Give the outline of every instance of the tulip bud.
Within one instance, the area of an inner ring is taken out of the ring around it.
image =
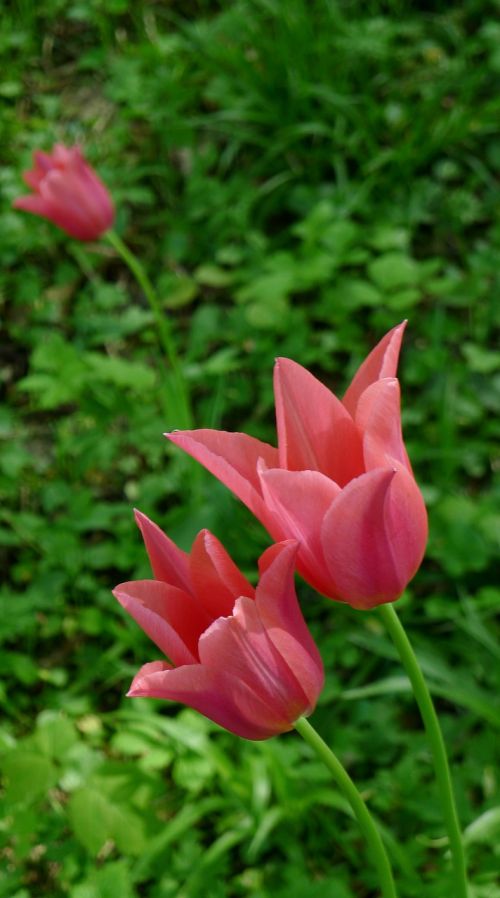
[[[22,209],[49,220],[69,235],[81,241],[94,241],[111,228],[114,218],[114,207],[108,191],[92,168],[86,161],[79,147],[68,148],[61,144],[56,144],[52,153],[34,152],[34,168],[25,172],[23,176],[26,183],[34,192],[29,195],[21,197],[14,201],[14,208]]]
[[[169,660],[145,664],[133,679],[128,695],[161,698],[185,703],[235,734],[248,739],[262,740],[291,729],[298,718],[312,713],[323,684],[324,676],[321,658],[302,616],[294,589],[294,570],[297,545],[292,541],[274,545],[263,554],[259,562],[260,580],[255,590],[237,568],[219,541],[207,530],[199,532],[189,554],[181,551],[154,523],[138,512],[137,521],[142,532],[156,579],[120,584],[113,594]]]
[[[331,598],[364,610],[397,599],[415,574],[423,558],[428,534],[426,509],[407,455],[401,431],[399,383],[395,376],[405,322],[387,334],[360,367],[342,401],[306,370],[289,359],[277,359],[274,382],[278,438],[278,450],[247,435],[201,430],[165,434],[226,484],[254,513],[276,540],[294,539],[298,541],[297,570],[316,589]]]

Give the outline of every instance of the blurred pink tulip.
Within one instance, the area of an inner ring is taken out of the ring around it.
[[[185,703],[232,732],[247,739],[262,740],[291,729],[298,718],[312,713],[323,684],[324,675],[321,658],[301,614],[294,588],[296,542],[290,541],[272,546],[260,557],[260,581],[255,590],[235,565],[219,541],[207,529],[198,533],[189,555],[182,551],[152,522],[142,514],[135,513],[149,556],[155,579],[120,584],[114,591],[115,597],[170,661],[157,661],[144,665],[135,676],[128,695],[161,698]]]
[[[274,382],[279,449],[244,434],[202,430],[169,433],[167,437],[195,458],[231,489],[251,510],[277,541],[291,538],[298,540],[297,569],[314,588],[331,598],[364,610],[398,598],[418,569],[424,554],[427,538],[427,517],[423,498],[413,476],[401,433],[399,383],[395,376],[405,322],[388,332],[362,364],[341,401],[303,367],[288,359],[277,359]]]
[[[22,209],[49,220],[71,236],[81,241],[95,240],[111,227],[114,219],[114,207],[110,196],[106,188],[92,168],[85,160],[79,147],[68,148],[61,144],[56,144],[51,154],[38,151],[34,152],[34,166],[32,170],[24,172],[23,176],[26,183],[34,192],[29,195],[18,198],[14,203],[14,208]]]

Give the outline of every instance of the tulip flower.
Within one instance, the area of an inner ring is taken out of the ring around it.
[[[114,207],[108,191],[92,168],[86,161],[79,147],[68,148],[61,144],[56,144],[51,154],[40,151],[34,152],[34,167],[23,174],[26,184],[33,190],[32,194],[21,197],[14,201],[13,207],[27,211],[49,220],[71,236],[81,241],[93,241],[111,228],[114,218]]]
[[[259,560],[260,581],[255,590],[235,565],[220,542],[207,529],[199,532],[189,554],[182,551],[152,522],[141,513],[135,514],[145,542],[155,579],[123,583],[114,590],[114,595],[169,660],[145,664],[134,678],[128,695],[161,698],[185,703],[235,734],[248,739],[261,740],[291,729],[298,718],[309,715],[315,706],[324,678],[321,658],[302,616],[294,589],[294,570],[297,545],[291,541],[271,546]]]
[[[297,568],[305,580],[324,595],[363,610],[396,600],[419,568],[427,540],[427,516],[422,496],[416,483],[403,442],[400,415],[400,388],[395,375],[405,322],[390,331],[363,362],[341,401],[310,373],[294,361],[283,358],[276,360],[274,383],[278,438],[278,449],[248,435],[207,430],[173,432],[165,435],[206,467],[236,494],[264,525],[275,540],[294,539],[298,540]]]

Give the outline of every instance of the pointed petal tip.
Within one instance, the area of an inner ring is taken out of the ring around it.
[[[271,556],[274,558],[279,556],[290,557],[290,560],[294,558],[298,550],[300,543],[298,539],[292,538],[288,538],[274,544],[266,549],[261,557],[266,556]]]
[[[307,370],[299,363],[287,357],[276,357],[275,362],[275,372],[281,368],[287,370],[285,369],[294,370]]]
[[[131,597],[126,588],[129,584],[125,583],[123,584],[119,584],[118,586],[111,590],[112,595],[118,602],[125,611],[129,612]]]
[[[132,683],[132,685],[125,695],[126,698],[138,698],[151,697],[147,689],[142,688],[138,686],[134,687]]]
[[[396,466],[392,465],[385,468],[379,468],[378,471],[378,477],[377,477],[379,484],[382,488],[388,489],[394,477],[398,470]],[[377,469],[373,469],[375,473]],[[366,475],[361,475],[362,477]]]
[[[196,535],[194,539],[191,551],[192,556],[193,551],[198,544],[202,543],[205,548],[208,549],[210,545],[216,544],[220,545],[219,541],[211,531],[207,528],[202,528]]]
[[[398,355],[400,351],[403,339],[408,322],[408,319],[403,319],[400,323],[396,325],[390,330],[386,336],[388,338],[388,345],[389,347],[394,340],[394,347]],[[396,366],[397,364],[397,358],[396,360]]]
[[[260,577],[274,564],[280,559],[282,563],[290,568],[295,568],[295,560],[300,544],[298,540],[293,538],[280,541],[270,546],[263,552],[258,561],[258,565]]]
[[[134,508],[133,511],[135,521],[143,536],[145,535],[145,532],[149,526],[149,528],[160,529],[149,517],[138,509]]]
[[[355,417],[357,405],[361,395],[371,384],[384,378],[396,375],[400,351],[404,332],[407,322],[406,318],[387,332],[371,351],[361,364],[354,376],[342,400],[346,409]]]

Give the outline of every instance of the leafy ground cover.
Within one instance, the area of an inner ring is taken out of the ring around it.
[[[393,323],[410,318],[401,370],[407,446],[428,503],[432,531],[426,561],[399,606],[434,692],[450,752],[476,898],[500,897],[498,730],[500,726],[498,612],[500,379],[499,52],[498,3],[475,0],[453,5],[291,0],[179,3],[23,0],[4,4],[0,37],[1,146],[0,285],[4,401],[0,409],[0,542],[5,579],[0,589],[0,663],[3,718],[0,728],[0,897],[5,898],[179,898],[255,896],[369,898],[377,893],[359,834],[343,800],[294,734],[259,745],[232,738],[190,711],[122,697],[134,672],[152,648],[114,602],[109,589],[121,580],[147,575],[145,556],[130,510],[136,504],[186,547],[202,525],[212,528],[251,576],[268,538],[248,513],[206,474],[167,445],[160,434],[177,424],[164,402],[153,321],[142,296],[109,246],[76,244],[43,222],[10,210],[34,148],[79,141],[116,198],[119,231],[143,259],[160,292],[194,396],[196,422],[274,439],[271,369],[276,354],[291,356],[340,391],[364,354]],[[443,829],[426,742],[407,684],[376,613],[366,615],[319,599],[299,584],[305,612],[321,648],[329,678],[314,721],[362,787],[385,834],[403,897],[448,895],[442,868]]]

